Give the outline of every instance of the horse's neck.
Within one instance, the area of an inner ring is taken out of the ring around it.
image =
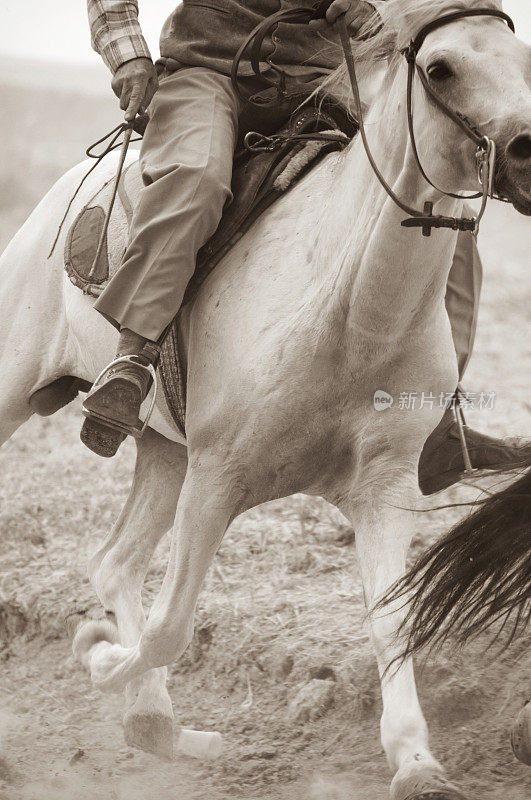
[[[350,321],[357,330],[379,338],[396,337],[420,317],[426,319],[442,306],[446,283],[456,242],[456,235],[448,230],[434,231],[430,237],[422,237],[420,230],[401,227],[401,221],[408,215],[396,206],[383,189],[373,173],[359,136],[344,155],[344,162],[330,200],[328,219],[324,219],[321,242],[323,255],[335,251],[340,253],[341,280],[333,276],[335,288],[340,284],[343,309],[347,306],[347,294]],[[456,214],[458,202],[439,195],[423,181],[414,160],[408,138],[405,104],[405,76],[400,69],[395,77],[387,79],[366,120],[366,130],[373,155],[387,181],[401,200],[418,209],[422,209],[425,200],[435,201],[434,213]]]

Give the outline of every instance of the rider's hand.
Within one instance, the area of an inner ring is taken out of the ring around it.
[[[114,92],[120,100],[120,108],[125,111],[125,120],[129,122],[134,119],[136,113],[145,111],[158,87],[158,79],[156,70],[150,59],[142,57],[133,59],[122,64],[115,72],[111,85]]]
[[[329,27],[335,23],[340,16],[344,14],[348,32],[352,35],[356,35],[363,26],[375,12],[374,7],[369,3],[362,0],[333,0],[326,13],[326,19],[313,20],[309,23],[311,27],[324,33]]]

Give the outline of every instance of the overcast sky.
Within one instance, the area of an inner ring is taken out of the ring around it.
[[[0,56],[13,56],[96,63],[99,57],[91,50],[86,15],[86,0],[0,0]],[[175,0],[139,0],[140,18],[143,30],[154,57],[158,56],[158,35],[163,22],[176,5]],[[504,8],[514,18],[520,37],[531,43],[531,0],[505,0]]]

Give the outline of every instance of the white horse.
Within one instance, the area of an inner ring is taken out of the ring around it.
[[[404,216],[377,182],[358,138],[342,154],[332,154],[254,225],[207,280],[182,323],[188,360],[187,443],[181,439],[161,398],[139,449],[131,494],[110,536],[90,562],[90,577],[101,602],[117,616],[119,643],[99,642],[87,655],[94,686],[115,691],[127,688],[126,734],[129,740],[154,748],[170,733],[172,706],[165,685],[166,667],[183,653],[192,638],[194,611],[201,584],[230,522],[239,514],[258,504],[297,492],[321,495],[342,510],[354,527],[367,607],[401,576],[414,527],[411,509],[418,498],[417,466],[423,443],[440,420],[442,409],[426,407],[406,414],[395,406],[377,414],[372,396],[378,388],[397,396],[402,389],[453,393],[457,380],[456,358],[444,299],[457,233],[440,229],[428,238],[399,225]],[[114,354],[116,334],[63,272],[61,240],[52,259],[46,258],[62,215],[85,166],[73,169],[53,187],[6,249],[0,268],[1,315],[0,322],[0,443],[31,415],[36,391],[65,375],[92,381]],[[499,155],[498,188],[521,212],[531,213],[530,173],[531,135],[530,51],[500,19],[482,16],[458,20],[427,35],[417,60],[444,98],[496,142]],[[429,200],[438,214],[459,215],[463,204],[432,189],[420,176],[408,138],[405,110],[406,65],[399,52],[425,23],[455,9],[500,8],[498,0],[389,0],[381,5],[383,30],[360,49],[368,63],[384,50],[389,58],[385,80],[367,118],[368,137],[374,154],[392,188],[403,201],[420,209]],[[369,624],[381,676],[383,707],[380,736],[393,776],[391,791],[393,800],[459,797],[429,749],[427,726],[418,701],[411,660],[386,673],[400,647],[393,636],[405,613],[396,607],[390,615],[373,615]],[[420,154],[434,181],[446,191],[476,190],[475,145],[428,99],[418,81],[414,92],[415,124]],[[149,560],[160,538],[173,524],[173,537],[165,579],[146,620],[141,602],[141,589]],[[71,209],[72,217],[116,168],[113,162],[96,170]],[[102,635],[90,628],[83,642],[86,650]]]

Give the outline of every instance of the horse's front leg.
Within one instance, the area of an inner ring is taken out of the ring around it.
[[[94,649],[90,662],[91,675],[94,685],[104,690],[119,691],[130,681],[138,679],[148,670],[170,664],[182,654],[192,640],[194,611],[201,585],[229,523],[241,509],[241,491],[231,480],[229,468],[208,466],[208,456],[195,459],[196,465],[189,466],[178,503],[168,564],[162,586],[152,606],[146,625],[137,644],[128,647],[102,642]]]
[[[142,587],[151,557],[160,539],[173,526],[179,494],[186,470],[187,460],[186,449],[148,429],[137,445],[137,458],[133,483],[127,502],[109,537],[91,559],[89,570],[91,582],[100,600],[106,609],[113,612],[117,620],[118,637],[108,625],[107,630],[98,623],[90,622],[80,628],[74,642],[75,652],[86,662],[91,660],[91,646],[100,647],[97,642],[105,638],[120,642],[123,647],[130,648],[137,644],[145,625],[145,617],[141,597]],[[145,750],[167,756],[171,755],[173,744],[173,714],[171,700],[166,688],[166,668],[151,670],[125,687],[124,735],[127,743]]]
[[[369,619],[371,640],[376,654],[381,682],[383,709],[381,721],[381,741],[390,766],[394,774],[391,786],[391,800],[427,800],[432,797],[442,800],[456,800],[463,797],[444,777],[443,769],[430,752],[427,727],[417,695],[412,661],[408,659],[401,664],[394,661],[400,653],[400,644],[395,635],[405,615],[405,609],[395,606],[382,613],[373,613]],[[378,475],[376,491],[373,480],[369,480],[370,492],[350,504],[349,515],[355,530],[366,605],[369,611],[378,599],[404,573],[407,553],[414,529],[414,515],[410,510],[418,503],[419,493],[416,474],[416,460],[394,463],[392,476]]]

